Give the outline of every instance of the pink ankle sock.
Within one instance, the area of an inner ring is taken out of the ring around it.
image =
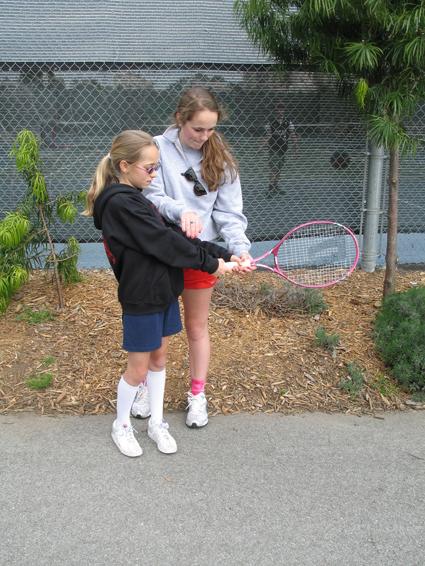
[[[191,394],[196,395],[204,391],[205,384],[206,382],[202,380],[192,379],[191,384]]]

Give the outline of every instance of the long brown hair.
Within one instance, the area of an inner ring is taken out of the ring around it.
[[[203,158],[201,166],[201,173],[208,186],[210,191],[214,191],[218,189],[219,185],[224,183],[227,174],[229,175],[232,182],[236,179],[238,172],[238,165],[236,160],[233,155],[229,146],[222,135],[215,131],[203,145],[202,148]],[[197,111],[207,110],[217,113],[219,123],[224,117],[223,110],[212,92],[203,87],[197,86],[186,90],[180,97],[174,116],[177,126],[181,126],[192,119]]]
[[[86,201],[86,208],[82,214],[85,216],[93,216],[94,201],[106,187],[114,183],[119,183],[120,167],[120,162],[124,160],[129,163],[133,163],[140,159],[142,150],[147,146],[156,145],[152,137],[147,133],[140,130],[125,130],[116,136],[112,142],[110,153],[102,158],[97,167],[87,194]]]

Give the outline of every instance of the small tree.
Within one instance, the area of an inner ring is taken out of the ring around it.
[[[365,112],[370,140],[390,151],[388,227],[384,296],[394,291],[396,265],[398,196],[400,153],[414,150],[417,142],[407,134],[404,122],[407,117],[411,116],[418,102],[425,98],[425,0],[235,0],[235,9],[250,37],[266,52],[283,65],[294,64],[309,65],[316,69],[332,74],[354,95],[360,108]]]
[[[64,307],[62,282],[74,282],[80,278],[76,266],[79,250],[78,242],[73,237],[69,240],[66,248],[60,253],[56,251],[50,228],[57,216],[62,222],[73,222],[77,214],[77,202],[82,198],[81,194],[62,195],[54,200],[50,200],[41,166],[38,140],[30,130],[23,130],[18,135],[9,154],[15,159],[17,170],[23,175],[28,187],[25,197],[16,211],[8,213],[0,223],[0,313],[5,311],[12,295],[27,279],[30,270],[43,264],[43,268],[52,268],[57,292],[59,309]]]

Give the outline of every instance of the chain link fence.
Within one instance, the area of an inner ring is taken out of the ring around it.
[[[252,241],[275,240],[298,223],[313,219],[331,219],[344,223],[357,233],[361,231],[367,163],[367,145],[365,128],[354,104],[338,95],[336,84],[324,75],[293,70],[282,75],[266,64],[186,63],[132,63],[32,63],[0,63],[0,162],[2,173],[0,199],[0,217],[17,206],[27,189],[8,155],[16,135],[21,129],[29,128],[37,134],[41,143],[41,155],[49,189],[52,195],[87,189],[98,160],[109,151],[111,139],[122,130],[140,128],[154,135],[162,133],[170,123],[180,93],[189,86],[199,84],[211,88],[225,107],[227,114],[219,129],[226,137],[239,161],[245,208],[249,222],[248,235]],[[399,221],[400,233],[425,234],[425,150],[421,147],[416,154],[402,159]],[[279,161],[280,176],[276,192],[268,191],[271,170],[277,168],[268,147],[268,125],[275,116],[278,103],[284,102],[285,116],[293,125],[299,144],[290,136],[285,158]],[[79,217],[75,224],[57,226],[54,233],[58,242],[74,234],[80,242],[97,242],[101,238],[90,219]],[[425,105],[421,105],[408,127],[420,140],[425,137]],[[425,244],[416,262],[425,262]],[[386,215],[382,214],[382,231],[386,229]],[[386,209],[385,189],[381,208]]]

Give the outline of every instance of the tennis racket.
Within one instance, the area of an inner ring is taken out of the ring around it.
[[[324,288],[335,284],[343,280],[353,272],[359,259],[359,248],[357,240],[353,232],[348,228],[338,223],[330,221],[312,221],[300,225],[289,231],[273,248],[262,255],[250,261],[247,265],[253,265],[272,272],[295,285],[308,288]],[[236,262],[228,262],[229,265],[237,266]]]

